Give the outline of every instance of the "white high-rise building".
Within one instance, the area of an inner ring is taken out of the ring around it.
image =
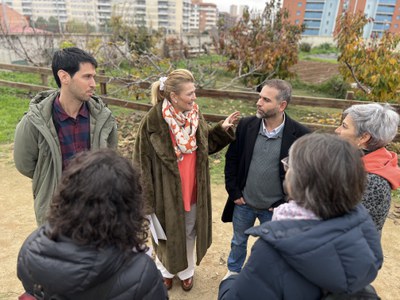
[[[217,22],[217,10],[215,4],[204,3],[200,0],[195,1],[189,0],[3,0],[11,7],[20,13],[35,21],[41,16],[47,20],[51,17],[57,18],[62,28],[69,20],[76,20],[96,26],[98,28],[106,24],[111,18],[112,14],[118,15],[122,16],[125,22],[131,25],[142,26],[155,30],[164,29],[166,33],[177,34],[194,30],[198,30],[202,31],[211,29]]]
[[[96,26],[101,25],[106,20],[110,19],[111,15],[111,0],[7,0],[8,4],[14,9],[23,15],[28,17],[33,20],[37,20],[40,16],[47,20],[51,17],[55,17],[62,26],[69,20],[76,20]]]
[[[181,31],[185,32],[189,30],[189,24],[191,9],[191,0],[129,0],[131,1],[123,0],[115,0],[113,13],[122,16],[125,22],[132,25],[143,25],[150,29],[158,30],[158,29],[163,28],[168,33],[180,33]]]

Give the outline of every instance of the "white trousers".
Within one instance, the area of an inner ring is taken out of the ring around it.
[[[186,247],[188,267],[185,270],[181,271],[176,274],[180,280],[186,280],[194,275],[194,254],[196,235],[195,222],[196,224],[196,204],[191,206],[191,212],[185,212],[186,241]],[[175,274],[172,274],[165,268],[156,255],[156,265],[159,270],[164,278],[173,278]]]

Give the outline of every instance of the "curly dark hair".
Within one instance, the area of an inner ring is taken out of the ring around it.
[[[148,236],[148,222],[144,212],[144,202],[142,196],[142,191],[139,181],[139,174],[130,161],[122,157],[115,151],[108,149],[103,149],[94,151],[81,153],[71,161],[64,173],[51,203],[48,218],[51,230],[47,233],[51,239],[56,240],[61,236],[65,236],[82,245],[93,245],[99,248],[114,246],[127,253],[132,253],[133,248],[141,252],[147,250],[146,244]]]

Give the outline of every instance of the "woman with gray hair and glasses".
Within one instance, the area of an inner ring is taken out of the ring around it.
[[[245,233],[258,237],[247,263],[239,274],[231,276],[221,282],[218,299],[319,299],[327,293],[353,295],[361,290],[375,279],[382,264],[383,258],[379,235],[365,207],[360,204],[365,184],[366,177],[359,151],[348,142],[334,135],[313,133],[299,138],[291,147],[289,153],[288,169],[285,177],[288,194],[292,200],[275,208],[272,221],[250,229]]]
[[[362,158],[367,174],[367,185],[364,193],[362,202],[369,212],[378,230],[381,231],[389,211],[391,202],[391,189],[396,190],[400,185],[400,170],[396,153],[387,150],[385,146],[393,140],[397,133],[399,122],[399,116],[389,104],[382,105],[374,103],[372,104],[364,104],[354,105],[344,111],[342,124],[335,131],[339,136],[345,138],[360,149],[364,154]]]

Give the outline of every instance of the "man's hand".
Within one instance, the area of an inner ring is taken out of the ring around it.
[[[245,205],[246,203],[243,197],[240,198],[235,200],[234,199],[234,203],[237,205]]]

